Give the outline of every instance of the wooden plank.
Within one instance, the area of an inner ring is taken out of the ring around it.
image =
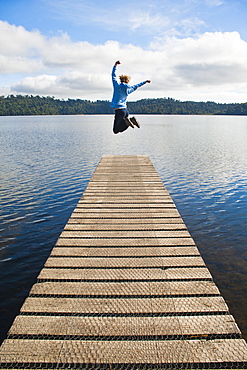
[[[151,280],[180,279],[184,280],[189,279],[189,280],[198,279],[204,280],[205,279],[211,279],[212,277],[209,271],[206,267],[195,267],[183,268],[179,267],[177,268],[169,268],[165,269],[157,268],[151,268],[137,269],[133,268],[115,269],[99,269],[61,268],[43,268],[39,274],[38,279],[53,280],[78,280],[82,281],[95,280],[100,281],[102,280],[107,281],[122,280],[126,281],[136,280],[140,281],[145,280]]]
[[[203,316],[177,316],[143,317],[136,316],[120,317],[103,316],[99,317],[91,316],[93,317],[63,316],[18,316],[15,320],[10,331],[10,335],[38,335],[85,336],[96,336],[100,337],[109,336],[165,336],[205,336],[205,338],[210,335],[221,334],[239,334],[240,332],[232,316],[230,315],[207,315]],[[115,327],[117,330],[112,331]]]
[[[168,199],[166,200],[162,194],[161,195],[157,195],[139,194],[138,193],[132,194],[127,193],[125,194],[115,193],[117,194],[105,195],[106,196],[89,195],[85,194],[78,205],[78,207],[79,207],[88,202],[103,202],[114,201],[117,203],[122,201],[127,203],[132,201],[138,203],[142,204],[143,203],[151,203],[153,202],[166,204],[171,207],[173,206],[174,208],[174,203]]]
[[[145,199],[141,198],[140,200],[135,200],[132,198],[132,202],[130,201],[126,203],[127,200],[118,197],[117,201],[113,198],[115,197],[107,198],[104,199],[95,197],[94,198],[82,200],[84,201],[77,205],[77,210],[84,209],[104,208],[119,209],[126,209],[131,208],[138,209],[143,208],[168,209],[175,208],[174,204],[171,202],[160,202],[158,199],[152,200],[152,204],[148,199],[145,203]]]
[[[169,193],[166,189],[164,190],[164,184],[160,181],[147,181],[143,180],[141,181],[130,181],[122,182],[124,181],[119,182],[115,181],[95,181],[88,184],[85,190],[80,199],[82,201],[85,193],[101,193],[105,195],[108,193],[113,195],[120,194],[130,194],[144,196],[148,194],[151,195],[153,191],[157,192],[164,191],[165,199],[170,197],[172,199]]]
[[[130,247],[137,246],[135,247],[141,246],[139,247],[148,246],[191,246],[195,245],[193,239],[188,237],[189,238],[178,238],[174,237],[170,238],[141,238],[143,237],[137,238],[85,238],[83,239],[79,237],[77,238],[72,237],[70,238],[65,238],[59,237],[58,242],[57,240],[56,246],[76,246],[101,247],[99,246],[106,247],[114,246],[125,247]]]
[[[143,220],[151,218],[155,219],[162,218],[169,218],[169,217],[173,219],[178,218],[180,217],[178,213],[178,212],[173,211],[159,212],[141,212],[141,214],[136,211],[134,212],[127,211],[122,213],[119,212],[105,211],[96,210],[88,212],[85,209],[85,212],[82,212],[74,211],[72,215],[72,218],[93,219],[113,219],[117,221],[118,219],[122,220],[127,219],[127,221],[131,222],[131,220],[135,218],[139,220],[141,216]]]
[[[23,363],[66,364],[153,364],[179,364],[184,363],[188,365],[192,363],[220,364],[222,362],[243,362],[247,361],[246,350],[246,342],[240,339],[233,340],[229,339],[221,339],[209,341],[202,340],[166,341],[105,341],[61,340],[26,340],[10,339],[5,341],[2,348],[3,356],[3,362],[9,363],[18,361]]]
[[[101,182],[98,186],[87,188],[82,196],[79,201],[79,205],[83,203],[88,199],[89,201],[91,196],[96,198],[101,196],[100,195],[104,194],[103,197],[108,197],[109,201],[114,198],[118,196],[123,196],[130,193],[134,196],[138,197],[143,198],[143,202],[146,203],[145,196],[150,196],[154,193],[161,192],[155,187],[150,187],[142,189],[139,187],[131,185],[129,187],[123,186],[122,187],[106,185],[104,187]],[[173,201],[169,194],[170,193],[165,192],[163,196],[160,196],[158,200],[157,198],[152,199],[156,204],[159,203],[159,199],[163,203]],[[131,199],[130,196],[129,194],[129,199]],[[85,194],[87,196],[84,198]]]
[[[89,210],[86,208],[76,208],[73,213],[75,217],[75,214],[78,218],[81,214],[84,218],[85,214],[89,217],[109,217],[113,218],[136,217],[140,218],[141,217],[150,217],[148,218],[157,217],[180,217],[178,211],[173,207],[162,208],[156,207],[158,208],[138,207],[138,209],[134,208],[124,208],[120,210],[115,210],[104,208],[106,209],[97,208],[93,208]]]
[[[140,187],[143,182],[144,184],[144,185],[148,187],[148,186],[159,185],[163,186],[163,184],[161,180],[155,179],[149,179],[145,178],[141,179],[126,179],[126,178],[120,181],[118,181],[117,177],[113,179],[110,179],[106,177],[104,178],[93,179],[95,185],[101,185],[105,183],[110,184],[110,186],[115,188],[116,187],[120,186],[122,187],[126,187],[126,191],[128,186],[130,192],[133,187]]]
[[[111,188],[125,188],[127,192],[128,190],[131,192],[132,188],[140,189],[142,185],[143,187],[144,185],[144,189],[146,188],[164,186],[160,178],[135,178],[137,179],[131,178],[127,178],[119,180],[118,181],[118,177],[110,179],[109,179],[106,175],[105,178],[98,178],[93,180],[91,179],[94,186],[96,186],[100,187],[106,185],[110,187]]]
[[[117,170],[110,171],[106,170],[106,171],[102,170],[102,172],[99,165],[98,167],[94,173],[93,173],[91,178],[92,182],[98,181],[102,179],[103,182],[110,181],[118,182],[119,184],[125,181],[134,182],[139,183],[143,181],[146,183],[151,182],[156,184],[162,182],[159,176],[155,170],[147,170],[144,166],[142,167],[136,168],[136,171],[134,166],[132,167],[132,171],[127,171],[127,169],[125,173],[124,167],[119,167],[119,171]]]
[[[77,238],[81,239],[86,238],[129,238],[127,239],[136,238],[186,238],[186,237],[190,238],[190,233],[186,230],[168,230],[170,231],[163,230],[159,231],[151,230],[143,230],[139,231],[131,230],[120,231],[112,230],[114,231],[109,230],[105,231],[91,230],[84,231],[76,230],[70,230],[68,231],[66,230],[61,233],[61,238]]]
[[[118,231],[129,231],[133,230],[138,231],[143,230],[147,231],[148,230],[157,231],[186,230],[186,226],[182,223],[173,223],[162,224],[158,223],[132,224],[112,224],[102,224],[101,221],[95,223],[91,223],[90,225],[78,222],[73,222],[74,220],[70,218],[70,222],[67,223],[64,228],[65,231],[79,230],[82,231],[86,230],[95,231],[93,230],[102,231],[109,231],[107,230],[113,231],[117,230]]]
[[[213,297],[183,297],[161,298],[82,298],[38,297],[28,297],[21,308],[21,313],[55,313],[59,314],[68,313],[75,315],[82,314],[90,315],[94,314],[107,315],[123,315],[130,314],[143,315],[147,314],[152,315],[185,313],[197,313],[204,314],[208,312],[212,313],[223,312],[228,313],[228,308],[222,297],[217,296]]]
[[[115,257],[109,258],[99,257],[91,258],[69,257],[60,258],[58,257],[49,257],[45,263],[45,267],[53,267],[60,268],[58,267],[85,268],[98,268],[102,267],[109,268],[153,268],[184,267],[206,266],[203,260],[201,257],[195,257],[187,256],[185,257],[158,257],[127,258],[119,258]]]
[[[51,253],[51,256],[67,256],[90,257],[126,257],[165,256],[181,256],[190,255],[194,256],[199,254],[197,247],[190,247],[184,246],[186,247],[137,247],[139,248],[132,247],[124,248],[126,247],[114,248],[109,247],[107,248],[101,247],[97,248],[79,247],[54,247]]]
[[[141,218],[114,218],[116,219],[110,218],[87,218],[87,213],[84,218],[83,216],[78,217],[73,213],[68,221],[67,225],[76,223],[81,225],[85,225],[86,228],[88,225],[92,225],[92,227],[99,225],[100,226],[107,225],[111,225],[114,227],[118,225],[121,231],[121,227],[128,227],[124,225],[133,225],[134,228],[138,227],[139,228],[145,227],[145,225],[158,225],[162,224],[162,227],[168,225],[178,224],[182,227],[183,223],[182,219],[179,217],[174,218],[170,217],[164,218],[147,218],[149,217]]]
[[[48,282],[38,283],[33,286],[30,293],[32,295],[49,295],[84,296],[148,296],[152,297],[159,296],[168,296],[179,295],[183,296],[196,295],[220,295],[219,290],[213,282],[207,281],[184,281],[176,282],[172,281],[168,282],[134,282],[129,281],[125,282]]]

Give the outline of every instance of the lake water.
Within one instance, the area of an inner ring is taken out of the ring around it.
[[[175,203],[229,307],[246,339],[247,337],[247,234],[246,228],[247,214],[247,117],[207,116],[139,116],[141,129],[128,129],[125,133],[116,135],[112,133],[113,116],[37,116],[33,117],[0,117],[0,157],[1,161],[0,204],[0,232],[1,236],[0,255],[0,315],[1,319],[0,340],[5,337],[8,329],[22,304],[62,230],[83,192],[102,155],[114,155],[137,154],[149,156]]]

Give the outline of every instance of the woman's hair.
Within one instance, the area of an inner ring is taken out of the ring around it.
[[[130,81],[131,77],[126,75],[121,75],[120,77],[119,75],[121,83],[128,83]]]

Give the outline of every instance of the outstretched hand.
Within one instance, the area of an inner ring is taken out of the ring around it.
[[[119,64],[121,64],[119,60],[115,62],[115,66]]]
[[[151,83],[151,80],[146,80],[146,83]]]

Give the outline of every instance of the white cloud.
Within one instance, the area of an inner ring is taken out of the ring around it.
[[[19,73],[27,73],[31,71],[37,71],[41,69],[42,65],[41,61],[35,59],[31,59],[19,56],[14,57],[12,56],[8,56],[0,55],[0,72],[3,76],[4,74]]]
[[[17,83],[16,85],[12,86],[12,90],[13,90],[19,93],[36,94],[41,94],[45,91],[47,92],[46,95],[48,95],[53,91],[57,91],[57,82],[58,78],[57,76],[47,75],[39,75],[41,76],[31,77],[27,77]]]
[[[243,41],[237,32],[218,33],[205,33],[196,37],[181,38],[166,35],[155,39],[147,50],[143,48],[129,44],[122,45],[115,41],[109,41],[103,44],[96,45],[85,42],[73,42],[66,33],[50,38],[45,37],[37,31],[27,31],[22,27],[11,26],[5,22],[0,22],[0,40],[13,40],[13,45],[17,44],[16,38],[21,45],[16,50],[11,44],[0,49],[0,72],[5,74],[5,87],[0,87],[0,91],[6,91],[6,77],[9,73],[11,83],[8,90],[14,93],[52,95],[62,98],[105,99],[110,99],[112,92],[110,74],[113,63],[119,59],[124,63],[118,67],[119,74],[126,73],[132,76],[131,83],[136,83],[151,78],[152,83],[136,91],[129,99],[134,100],[146,97],[153,98],[168,96],[184,100],[246,101],[247,91],[247,43]],[[13,83],[14,75],[16,73],[16,79]]]
[[[7,22],[0,21],[0,53],[10,56],[28,56],[30,57],[39,53],[39,50],[45,42],[45,38],[40,33],[38,30],[30,31],[26,31],[24,27],[20,26],[11,25]]]
[[[163,40],[159,39],[151,45],[153,50],[159,50],[168,61],[168,65],[175,74],[176,78],[192,86],[221,86],[232,83],[233,84],[246,82],[247,66],[245,62],[247,57],[247,43],[241,39],[239,34],[235,32],[222,33],[219,32],[215,33],[206,33],[196,38],[177,39],[176,37],[165,37]]]
[[[60,76],[52,75],[41,75],[34,77],[27,77],[20,81],[15,85],[12,86],[12,90],[18,93],[29,94],[52,95],[71,97],[78,97],[78,95],[83,96],[86,100],[89,90],[91,94],[99,93],[105,93],[106,86],[110,87],[109,77],[106,81],[106,76],[98,75],[97,73],[93,74],[89,74],[73,71],[75,72],[66,73]]]

